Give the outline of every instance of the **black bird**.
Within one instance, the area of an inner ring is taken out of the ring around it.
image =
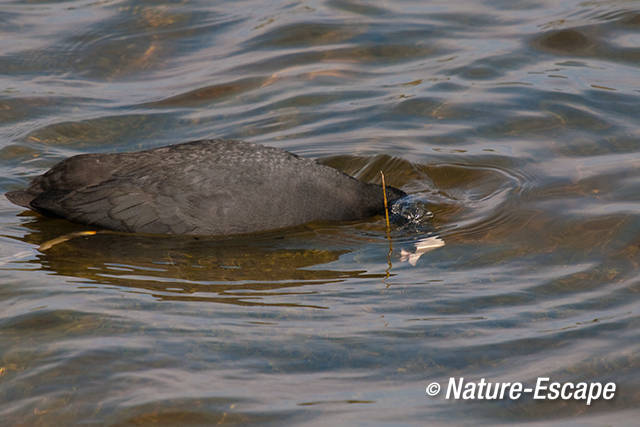
[[[234,140],[213,139],[190,142],[131,153],[81,154],[61,161],[44,174],[33,179],[27,189],[5,193],[11,202],[47,215],[59,216],[74,222],[120,231],[165,234],[204,235],[226,235],[264,231],[294,226],[316,221],[344,221],[362,219],[385,211],[381,186],[362,182],[335,169],[280,149]],[[387,186],[387,196],[390,203],[404,196],[403,191]]]

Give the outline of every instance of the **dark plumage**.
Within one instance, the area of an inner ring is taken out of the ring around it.
[[[220,235],[256,232],[299,225],[314,221],[335,221],[356,220],[384,212],[382,192],[380,185],[364,183],[337,170],[279,149],[245,142],[218,139],[191,142],[132,153],[94,154],[77,155],[60,162],[43,175],[34,178],[28,189],[6,193],[6,197],[15,204],[46,214],[63,217],[75,222],[120,231],[169,234]],[[387,196],[391,202],[405,195],[401,190],[387,187]]]

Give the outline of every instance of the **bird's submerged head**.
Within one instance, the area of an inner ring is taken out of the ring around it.
[[[390,220],[398,226],[417,230],[426,231],[431,229],[430,221],[433,217],[433,213],[428,208],[426,196],[417,194],[412,195],[406,195],[395,200],[390,207]]]

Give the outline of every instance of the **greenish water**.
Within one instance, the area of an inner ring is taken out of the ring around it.
[[[410,258],[425,235],[394,228],[388,241],[382,217],[349,224],[313,225],[287,231],[231,239],[158,237],[106,233],[71,239],[44,250],[41,243],[88,228],[26,212],[0,197],[0,417],[2,425],[208,425],[212,424],[401,425],[491,425],[502,424],[633,425],[640,414],[640,168],[640,1],[274,1],[69,1],[5,1],[0,4],[0,192],[16,190],[63,158],[80,153],[135,150],[208,137],[238,138],[287,149],[373,182],[384,169],[388,183],[428,199],[434,230],[445,245]],[[539,376],[562,382],[616,382],[615,399],[594,401],[515,399],[461,401],[445,398],[444,391],[450,377],[534,385]],[[437,397],[425,396],[425,386],[437,381],[444,389]]]

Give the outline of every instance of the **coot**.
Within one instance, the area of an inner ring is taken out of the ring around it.
[[[343,221],[360,219],[384,212],[383,194],[380,185],[364,183],[337,170],[280,149],[234,140],[213,139],[190,142],[131,153],[83,154],[63,160],[44,174],[35,178],[27,189],[5,194],[11,202],[47,215],[59,216],[75,222],[120,231],[165,234],[206,235],[225,235],[256,232],[294,226],[316,221]],[[400,190],[388,186],[387,196],[390,203],[406,195]]]

